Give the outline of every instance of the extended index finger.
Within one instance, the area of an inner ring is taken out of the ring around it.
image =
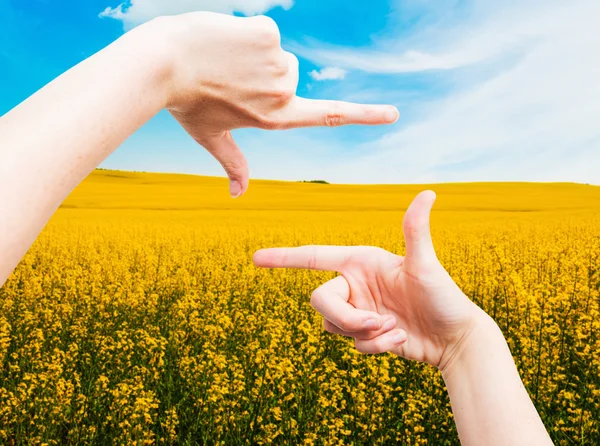
[[[299,97],[295,97],[278,117],[281,128],[289,128],[323,126],[335,127],[345,125],[354,124],[371,125],[390,124],[396,122],[399,117],[399,111],[392,105],[377,105],[359,104],[340,101],[320,100],[312,100]]]
[[[323,246],[313,245],[290,248],[275,248],[263,249],[256,252],[253,257],[253,261],[257,266],[271,268],[296,268],[318,270],[324,270],[341,272],[345,263],[352,253],[352,248],[339,246]]]

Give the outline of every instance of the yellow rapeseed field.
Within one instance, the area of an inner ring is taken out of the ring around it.
[[[507,337],[525,384],[556,444],[600,444],[600,187],[570,184],[457,184],[426,186],[352,186],[254,181],[246,197],[229,199],[226,179],[185,176],[96,171],[69,197],[0,292],[0,444],[303,444],[307,445],[418,444],[459,444],[442,379],[436,369],[389,355],[364,356],[356,353],[350,340],[327,334],[309,303],[310,292],[333,274],[325,272],[256,269],[251,262],[252,252],[261,247],[309,244],[374,245],[403,254],[401,224],[404,211],[417,192],[429,187],[438,193],[431,224],[438,256],[465,293],[494,317]]]

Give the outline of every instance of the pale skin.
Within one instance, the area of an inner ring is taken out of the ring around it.
[[[272,248],[255,252],[254,261],[257,266],[273,268],[298,268],[337,271],[340,275],[316,289],[311,296],[312,306],[324,316],[324,330],[354,339],[356,348],[363,353],[391,352],[407,359],[425,362],[440,369],[448,390],[461,444],[470,445],[552,445],[551,440],[521,380],[502,332],[490,317],[465,296],[437,259],[429,229],[429,215],[435,199],[434,192],[426,191],[416,197],[404,216],[405,256],[399,256],[375,247],[308,246],[292,248]]]
[[[272,130],[299,127],[357,124],[373,125],[394,123],[398,118],[398,110],[391,106],[354,104],[334,101],[308,100],[295,96],[298,80],[298,59],[281,48],[279,30],[274,21],[266,17],[240,18],[225,15],[200,12],[156,19],[131,31],[98,53],[68,71],[0,118],[0,216],[0,286],[4,283],[59,205],[78,184],[128,137],[159,111],[166,108],[198,143],[206,148],[223,166],[230,180],[230,194],[236,198],[248,188],[249,171],[245,158],[231,136],[231,130],[247,127],[255,127]]]
[[[60,76],[0,119],[0,216],[0,286],[4,283],[62,201],[95,168],[129,136],[163,108],[169,110],[190,135],[222,164],[230,180],[230,194],[236,198],[247,190],[249,174],[246,160],[234,141],[230,131],[248,126],[271,130],[310,126],[367,125],[394,123],[399,117],[395,107],[302,99],[295,95],[298,79],[298,60],[281,48],[278,26],[267,17],[239,18],[207,13],[194,13],[155,20],[133,30],[103,50]],[[264,250],[254,255],[257,266],[329,269],[342,274],[315,291],[311,302],[324,315],[326,330],[355,338],[357,348],[366,353],[394,352],[405,357],[429,363],[441,369],[449,391],[462,444],[552,444],[522,384],[503,336],[495,323],[465,297],[438,262],[429,236],[428,219],[434,196],[430,192],[416,198],[404,219],[408,254],[403,258],[376,248],[312,247]]]

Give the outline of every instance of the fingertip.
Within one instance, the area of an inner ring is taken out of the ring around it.
[[[431,190],[426,190],[419,193],[410,204],[405,214],[405,224],[411,225],[415,224],[418,226],[423,224],[423,219],[428,220],[428,215],[437,197],[435,193]]]
[[[261,267],[265,266],[266,262],[266,249],[263,249],[256,251],[253,255],[252,259],[254,264],[257,266]]]
[[[426,190],[422,192],[418,195],[421,195],[423,198],[432,203],[436,201],[437,197],[436,193],[434,191],[430,190]]]
[[[397,330],[390,331],[388,334],[390,341],[394,346],[398,346],[404,344],[406,341],[408,336],[406,331],[405,331],[401,329],[395,329]]]
[[[243,193],[244,192],[243,187],[240,182],[233,180],[231,181],[230,182],[230,195],[232,198],[236,198],[240,197]]]
[[[364,317],[366,317],[366,319],[363,323],[362,329],[372,331],[377,331],[381,329],[384,324],[384,320],[379,314],[375,313],[370,313]]]
[[[249,187],[249,171],[246,164],[244,168],[234,172],[228,172],[230,183],[230,194],[232,198],[237,198],[241,196],[246,193]]]
[[[381,329],[383,333],[387,333],[395,328],[397,323],[396,318],[392,315],[387,315],[383,316],[383,323]]]
[[[399,110],[395,107],[393,106],[389,106],[385,111],[383,117],[384,115],[384,121],[387,123],[392,124],[398,121],[398,120],[400,116]]]
[[[372,339],[361,339],[355,338],[355,346],[359,352],[367,354],[377,354],[392,351],[405,343],[408,337],[407,333],[402,329],[395,329],[387,333],[382,334]]]

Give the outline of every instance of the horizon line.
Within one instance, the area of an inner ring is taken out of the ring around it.
[[[334,183],[324,179],[285,180],[261,178],[250,178],[250,181],[262,181],[269,182],[292,183],[320,184],[315,181],[324,181],[327,183],[321,185],[348,186],[410,186],[427,185],[474,184],[518,184],[565,185],[565,184],[587,186],[600,187],[600,183],[596,184],[572,181],[532,181],[522,180],[500,181],[467,181],[445,182],[406,183]],[[117,169],[96,167],[93,172],[100,171],[105,171],[145,174],[158,175],[175,175],[228,180],[227,176],[207,175],[190,173],[174,172],[164,172],[135,170]]]

